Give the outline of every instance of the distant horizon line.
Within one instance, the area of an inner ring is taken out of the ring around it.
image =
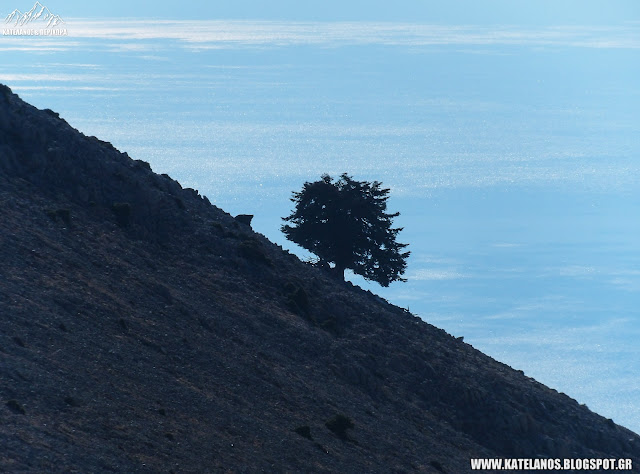
[[[511,24],[482,25],[386,21],[315,21],[248,19],[201,19],[197,20],[131,17],[121,18],[80,18],[68,17],[66,21],[70,37],[81,38],[132,40],[154,40],[163,39],[179,41],[192,48],[217,48],[223,45],[240,46],[268,46],[321,45],[330,46],[379,44],[387,46],[418,47],[445,46],[449,45],[484,46],[572,47],[602,49],[640,49],[640,22],[629,20],[617,25],[570,25],[522,26]]]
[[[627,25],[636,25],[640,27],[640,19],[625,19],[618,22],[600,23],[572,22],[562,22],[530,24],[514,22],[455,22],[440,20],[427,21],[423,20],[347,19],[334,19],[328,20],[308,19],[241,17],[196,18],[156,16],[97,16],[93,17],[81,16],[72,16],[66,15],[66,18],[77,20],[100,21],[153,21],[176,22],[212,22],[222,21],[245,22],[286,23],[318,24],[333,23],[362,23],[377,24],[420,25],[480,27],[505,26],[535,28],[558,27],[574,27],[578,26],[591,27],[609,27]]]

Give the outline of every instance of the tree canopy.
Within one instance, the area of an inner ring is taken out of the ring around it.
[[[336,272],[344,279],[344,272],[347,268],[369,280],[375,281],[385,287],[394,281],[407,281],[401,277],[406,268],[406,260],[410,253],[402,250],[409,244],[396,243],[396,236],[403,228],[392,228],[392,221],[399,213],[386,213],[389,189],[382,188],[382,183],[378,182],[357,181],[345,173],[336,181],[328,175],[323,175],[320,180],[313,182],[306,182],[300,192],[294,192],[291,200],[296,206],[291,215],[282,219],[290,224],[285,224],[281,228],[287,239],[314,253],[323,264],[333,263]]]

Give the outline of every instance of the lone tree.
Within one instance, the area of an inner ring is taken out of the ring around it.
[[[323,175],[320,180],[313,182],[306,182],[301,192],[294,192],[291,201],[295,203],[295,209],[290,216],[282,219],[291,224],[285,224],[281,228],[287,239],[298,244],[318,256],[321,264],[333,263],[336,273],[344,280],[344,270],[348,268],[367,279],[375,281],[385,287],[394,281],[407,281],[401,277],[406,268],[406,260],[411,252],[403,251],[407,244],[396,243],[396,236],[403,228],[392,228],[392,221],[399,213],[390,214],[386,212],[389,189],[384,189],[377,180],[372,183],[356,181],[345,173],[336,182],[328,175]]]

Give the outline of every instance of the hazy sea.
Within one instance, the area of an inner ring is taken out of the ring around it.
[[[110,142],[134,158],[150,162],[155,172],[168,173],[185,187],[194,187],[227,212],[255,214],[254,229],[287,248],[293,249],[280,232],[281,218],[291,211],[290,193],[322,175],[346,172],[361,180],[379,180],[392,189],[389,208],[402,213],[396,222],[405,228],[398,240],[411,244],[407,281],[384,289],[355,278],[356,282],[491,355],[640,433],[640,70],[640,29],[637,23],[610,27],[562,27],[532,28],[380,23],[321,23],[307,22],[88,20],[68,18],[68,38],[0,37],[0,80],[37,108],[51,108],[82,132]]]

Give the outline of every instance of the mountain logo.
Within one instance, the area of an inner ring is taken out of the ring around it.
[[[5,23],[12,23],[14,27],[24,26],[34,21],[46,22],[45,28],[53,28],[65,22],[59,15],[53,13],[45,6],[38,1],[36,1],[33,7],[28,11],[24,13],[17,9],[8,14],[5,19]]]

